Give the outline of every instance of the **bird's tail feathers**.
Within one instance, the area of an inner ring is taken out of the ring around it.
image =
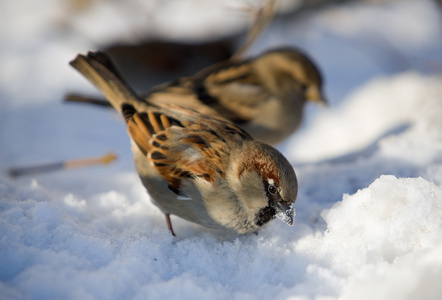
[[[90,52],[86,55],[79,54],[75,59],[70,62],[70,65],[82,74],[98,88],[117,111],[121,112],[123,103],[127,103],[137,107],[139,103],[143,102],[121,76],[108,56],[104,53],[99,51],[100,52]]]

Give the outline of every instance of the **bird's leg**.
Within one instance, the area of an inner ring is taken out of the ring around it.
[[[169,230],[172,235],[172,236],[176,237],[176,236],[173,230],[171,221],[170,216],[170,214],[165,214],[167,225]]]

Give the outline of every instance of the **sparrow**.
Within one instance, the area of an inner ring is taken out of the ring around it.
[[[193,110],[173,104],[155,104],[139,97],[121,77],[109,58],[103,52],[89,52],[88,55],[79,55],[69,63],[100,90],[111,104],[123,117],[131,140],[135,166],[141,180],[151,197],[152,202],[165,214],[169,230],[175,236],[169,215],[174,215],[195,223],[211,228],[230,230],[239,234],[244,234],[256,231],[275,217],[290,225],[294,222],[294,205],[297,195],[298,186],[294,169],[284,156],[273,147],[255,140],[246,132],[234,124],[223,119],[205,115]]]
[[[322,89],[323,82],[321,74],[318,68],[309,57],[297,49],[289,48],[282,48],[266,52],[254,58],[248,59],[233,58],[210,66],[190,77],[183,77],[175,81],[165,83],[152,88],[147,94],[141,95],[144,100],[154,104],[175,104],[198,111],[203,114],[227,120],[232,122],[247,132],[256,139],[267,144],[275,145],[281,142],[293,133],[301,123],[305,104],[310,101],[322,104],[326,104]],[[67,100],[78,101],[86,101],[80,96],[72,94],[67,96]],[[94,102],[94,99],[86,102]]]

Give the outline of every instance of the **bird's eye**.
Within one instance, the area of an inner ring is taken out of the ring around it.
[[[308,85],[304,84],[301,84],[301,88],[303,92],[306,92],[308,88]]]
[[[272,194],[276,194],[277,192],[277,188],[273,185],[269,185],[268,190],[269,193]]]

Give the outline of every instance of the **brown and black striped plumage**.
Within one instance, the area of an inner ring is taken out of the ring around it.
[[[208,227],[232,230],[241,234],[255,231],[274,217],[280,218],[292,226],[294,214],[293,204],[297,194],[297,183],[294,171],[289,162],[275,149],[254,139],[247,133],[235,125],[224,120],[204,115],[192,110],[175,105],[153,104],[140,98],[132,91],[118,74],[109,59],[103,53],[90,53],[86,56],[80,55],[70,64],[100,89],[115,109],[121,113],[125,120],[128,132],[131,138],[135,164],[138,173],[152,200],[168,218],[169,229],[173,232],[170,224],[169,213]]]

